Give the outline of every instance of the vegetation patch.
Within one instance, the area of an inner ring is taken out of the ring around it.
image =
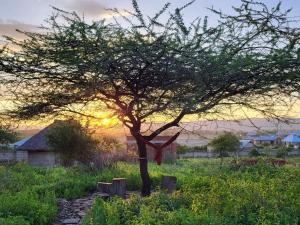
[[[298,224],[300,212],[300,177],[299,158],[287,159],[294,163],[281,166],[276,166],[259,161],[256,165],[251,166],[233,167],[227,157],[221,167],[218,159],[192,159],[178,160],[173,164],[164,164],[159,167],[151,163],[149,167],[153,186],[157,191],[149,197],[144,198],[134,196],[125,201],[119,198],[114,198],[107,202],[98,199],[95,203],[85,219],[84,224],[108,224],[113,225],[126,224],[215,224]],[[24,164],[17,164],[12,166],[0,167],[0,224],[15,225],[42,225],[51,224],[57,215],[57,198],[62,197],[69,199],[81,197],[95,190],[97,181],[109,181],[114,177],[125,177],[127,181],[127,189],[131,191],[140,189],[141,183],[136,164],[118,163],[114,166],[95,172],[91,172],[83,167],[64,168],[60,167],[50,169],[34,168]],[[158,191],[160,184],[161,175],[175,175],[178,181],[177,186],[178,191],[171,195],[164,194]]]
[[[142,198],[138,196],[134,196],[125,201],[118,198],[114,198],[107,202],[100,199],[97,200],[92,208],[85,218],[84,225],[99,224],[115,225],[119,224],[134,225],[142,224],[153,225],[161,224],[170,225],[212,224],[216,225],[257,224],[291,224],[295,225],[299,223],[300,203],[300,168],[294,167],[279,167],[261,162],[255,165],[242,167],[237,170],[230,167],[228,163],[224,166],[220,167],[215,160],[180,160],[178,165],[166,165],[160,168],[155,169],[155,173],[167,173],[172,171],[178,178],[180,189],[172,195],[168,195],[158,191],[151,195],[150,197]]]

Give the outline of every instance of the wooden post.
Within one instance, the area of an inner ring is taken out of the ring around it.
[[[112,183],[102,182],[98,182],[97,187],[97,189],[101,192],[106,193],[110,195],[113,194],[113,187]]]
[[[112,182],[112,184],[113,194],[117,195],[123,198],[127,197],[126,196],[126,179],[124,178],[114,178]]]
[[[161,189],[167,191],[167,193],[171,193],[175,191],[176,190],[176,186],[177,178],[174,176],[162,176],[161,185]]]

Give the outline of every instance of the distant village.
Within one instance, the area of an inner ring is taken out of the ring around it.
[[[239,156],[250,157],[260,155],[268,155],[276,157],[283,146],[289,149],[287,156],[296,156],[300,155],[300,132],[284,131],[279,132],[261,131],[252,131],[250,132],[235,132],[240,140],[240,147],[237,152]],[[49,147],[46,141],[45,135],[52,125],[49,125],[35,134],[18,141],[9,145],[9,150],[5,151],[0,151],[0,162],[20,161],[24,161],[33,166],[49,166],[51,167],[59,164],[59,155]],[[199,135],[191,134],[187,131],[181,134],[175,142],[164,149],[163,154],[163,161],[174,161],[178,158],[190,158],[203,157],[210,158],[218,156],[209,144],[210,140],[222,132],[203,131],[204,135],[198,134]],[[123,146],[123,154],[129,154],[134,157],[136,156],[137,148],[135,141],[131,136],[125,135],[121,142]],[[173,133],[168,133],[158,137],[152,141],[155,144],[160,144],[168,140]],[[148,146],[148,160],[154,160],[155,156],[155,150]],[[181,151],[182,147],[185,147],[185,152]]]
[[[291,151],[288,153],[291,155],[295,154],[296,155],[300,154],[299,150],[300,144],[300,132],[294,132],[283,134],[275,134],[263,135],[259,135],[255,132],[250,132],[245,135],[240,141],[240,151],[245,152],[255,148],[261,149],[263,147],[268,147],[272,149],[276,150],[278,147],[283,146],[291,148]],[[275,150],[273,154],[277,153],[276,152]]]

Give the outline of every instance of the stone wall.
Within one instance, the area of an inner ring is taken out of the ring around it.
[[[30,151],[28,154],[28,164],[33,166],[52,167],[59,165],[59,159],[58,154],[55,153],[50,151]]]
[[[0,163],[5,163],[16,162],[23,162],[21,161],[27,162],[28,160],[28,152],[26,151],[1,151],[0,154]]]

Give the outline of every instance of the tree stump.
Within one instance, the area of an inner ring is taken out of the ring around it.
[[[171,193],[175,191],[176,190],[176,186],[177,178],[174,176],[162,176],[161,185],[161,189],[167,192],[167,193]]]
[[[113,194],[117,195],[123,198],[127,197],[126,196],[126,179],[124,178],[114,178],[112,182],[112,184]]]
[[[109,194],[109,195],[114,194],[113,187],[112,183],[102,182],[98,182],[97,187],[97,189],[101,192]]]

